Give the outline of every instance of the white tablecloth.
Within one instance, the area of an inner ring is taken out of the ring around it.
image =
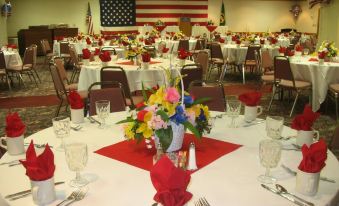
[[[165,84],[165,77],[164,68],[169,68],[170,63],[170,59],[152,59],[152,61],[162,62],[155,64],[151,64],[149,69],[147,70],[142,69],[138,69],[139,67],[135,65],[122,65],[111,62],[110,65],[115,66],[120,66],[125,70],[131,92],[132,91],[142,90],[142,82],[146,88],[150,88],[157,85],[161,85]],[[87,90],[92,83],[100,81],[100,70],[102,67],[101,63],[96,62],[88,66],[83,66],[80,73],[78,85],[78,90],[80,91]],[[173,65],[177,66],[178,62],[176,59],[173,59]],[[186,60],[187,65],[194,62]],[[117,62],[125,62],[129,60],[120,60]]]
[[[179,41],[169,40],[162,40],[158,39],[155,41],[155,45],[156,49],[157,49],[160,42],[162,41],[166,43],[166,48],[167,48],[171,49],[173,46],[173,52],[174,52],[178,51]],[[195,39],[190,39],[189,42],[189,50],[194,50],[194,49],[196,45],[197,40]]]
[[[176,33],[180,31],[179,28],[179,26],[166,26],[164,30],[159,34],[162,36],[163,36],[167,33],[165,32],[174,32]],[[140,26],[139,25],[138,30],[140,33],[140,35],[145,35],[147,31],[148,32],[150,32],[155,28],[152,26]]]
[[[224,141],[244,145],[235,151],[225,155],[198,171],[192,174],[188,190],[194,195],[187,205],[191,206],[201,197],[205,197],[212,206],[232,205],[243,206],[252,205],[256,206],[267,205],[282,206],[295,205],[285,199],[262,188],[256,177],[265,173],[265,168],[260,165],[258,153],[259,141],[266,138],[265,123],[249,127],[243,127],[232,129],[224,126],[230,122],[227,118],[217,120],[214,128],[210,134],[206,136]],[[74,202],[73,206],[90,206],[95,205],[106,206],[128,206],[132,205],[149,206],[154,203],[153,197],[156,192],[152,185],[149,172],[121,162],[97,154],[93,152],[101,148],[124,140],[121,125],[114,124],[125,117],[125,112],[113,113],[108,120],[108,128],[99,130],[97,124],[91,124],[86,120],[81,131],[71,131],[70,137],[65,139],[66,143],[75,141],[88,143],[89,157],[87,165],[82,173],[83,176],[91,181],[87,195],[82,201]],[[339,163],[333,154],[329,152],[325,167],[322,171],[321,175],[336,179],[336,184],[320,181],[319,190],[316,196],[308,197],[295,192],[296,177],[287,174],[279,165],[284,164],[295,170],[302,157],[300,152],[294,151],[283,151],[281,160],[278,167],[271,170],[272,175],[278,179],[278,183],[297,195],[319,206],[330,205],[337,205],[338,199],[339,177]],[[10,167],[6,166],[0,166],[0,195],[4,196],[30,188],[29,180],[25,173],[25,169],[21,166]],[[57,200],[50,205],[55,205],[71,193],[74,188],[69,187],[68,182],[75,177],[75,172],[70,171],[67,166],[64,153],[54,150],[56,169],[54,176],[55,181],[63,181],[67,183],[56,187]],[[60,144],[60,140],[55,138],[52,128],[48,128],[28,137],[24,142],[28,142],[33,138],[36,143],[48,143],[54,147]],[[31,195],[9,203],[14,206],[34,206]],[[24,155],[12,156],[5,154],[0,163],[16,159],[25,158]],[[294,131],[285,127],[283,131],[283,136],[294,135]],[[292,139],[282,144],[286,145],[296,140]],[[242,121],[241,116],[237,121]]]
[[[312,83],[312,107],[313,111],[317,111],[320,107],[320,104],[325,101],[329,84],[334,83],[339,83],[339,63],[333,63],[325,62],[322,66],[317,62],[312,62],[308,61],[310,57],[308,56],[306,57],[296,57],[291,59],[291,68],[293,72],[295,79],[304,80],[308,81]]]
[[[201,36],[205,33],[206,35],[210,35],[208,34],[210,33],[206,27],[207,26],[192,26],[192,36],[196,36],[200,35]],[[225,35],[225,32],[226,34],[228,30],[228,26],[219,26],[214,30],[217,32],[222,33],[220,34]]]
[[[17,66],[18,65],[22,65],[22,60],[18,52],[16,51],[3,51],[4,53],[5,61],[7,69],[9,67]]]
[[[222,49],[223,54],[225,59],[228,59],[228,61],[233,62],[234,62],[237,64],[243,64],[246,58],[247,51],[248,47],[243,46],[237,47],[237,45],[233,44],[225,44]],[[274,47],[268,46],[265,45],[262,49],[268,49],[269,52],[272,59],[276,56],[279,55],[279,49],[278,47]]]

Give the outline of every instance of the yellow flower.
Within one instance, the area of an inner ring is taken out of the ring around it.
[[[159,105],[163,103],[164,99],[164,87],[160,87],[156,92],[157,93],[152,94],[149,99],[148,102],[149,106],[150,105],[158,104]]]
[[[209,119],[210,115],[208,106],[204,105],[201,105],[202,108],[206,117],[206,119]]]
[[[178,104],[179,103],[175,103],[173,104],[169,102],[165,101],[163,103],[164,108],[167,109],[169,117],[170,116],[171,116],[175,114],[176,110],[175,110]]]
[[[125,136],[129,139],[134,139],[135,135],[135,134],[132,130],[132,129],[134,126],[134,122],[130,122],[130,123],[125,124],[124,128]]]
[[[198,117],[200,115],[201,111],[200,109],[201,109],[200,105],[193,105],[195,106],[191,107],[194,112],[195,112],[195,116]]]
[[[145,114],[144,118],[144,122],[146,122],[150,121],[153,115],[153,113],[149,111]]]
[[[138,133],[142,133],[144,138],[149,138],[151,137],[153,133],[152,129],[150,129],[146,123],[141,123],[139,127],[136,132]]]

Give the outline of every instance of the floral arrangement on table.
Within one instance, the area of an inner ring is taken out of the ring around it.
[[[126,54],[126,58],[132,61],[137,57],[137,55],[141,54],[145,52],[146,52],[143,48],[139,47],[133,48],[130,46],[129,46]]]
[[[186,38],[185,37],[185,33],[184,35],[182,31],[178,31],[180,32],[176,32],[173,36],[173,40],[178,40]]]
[[[155,22],[155,26],[164,26],[165,25],[164,22],[163,23],[160,19]]]
[[[150,37],[157,38],[160,36],[160,32],[157,30],[153,28],[151,32],[148,33],[149,38]]]
[[[128,118],[117,123],[125,123],[124,128],[125,136],[127,139],[140,141],[144,138],[148,142],[152,139],[154,139],[156,143],[160,143],[163,150],[169,152],[181,149],[184,131],[188,129],[198,138],[200,138],[204,132],[210,132],[210,127],[208,121],[210,116],[208,107],[202,104],[203,102],[208,100],[207,98],[203,99],[195,99],[187,93],[181,90],[179,86],[180,81],[180,77],[173,79],[169,78],[172,76],[171,70],[165,70],[171,86],[166,87],[165,85],[161,86],[156,90],[149,89],[150,95],[149,97],[144,89],[143,92],[144,101],[136,106],[136,108]],[[180,137],[181,139],[181,146],[180,143]]]
[[[335,46],[335,43],[334,42],[330,42],[325,40],[326,41],[323,41],[318,51],[318,53],[322,53],[320,52],[326,53],[326,57],[336,57],[338,52],[338,50]]]
[[[207,23],[207,25],[214,25],[214,22],[212,20],[208,20]]]
[[[131,41],[127,35],[121,35],[120,38],[120,43],[124,46],[126,47],[132,44],[132,43]]]

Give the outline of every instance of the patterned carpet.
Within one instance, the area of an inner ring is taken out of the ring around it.
[[[41,104],[30,107],[25,107],[23,105],[10,111],[17,111],[27,126],[27,130],[25,136],[28,136],[52,125],[51,120],[54,116],[56,106],[47,103],[55,101],[55,95],[54,86],[47,66],[40,63],[37,68],[40,77],[43,82],[38,87],[25,76],[24,79],[27,87],[19,87],[18,85],[14,85],[13,91],[9,91],[5,84],[0,83],[0,122],[5,122],[5,117],[9,110],[8,107],[3,106],[4,98],[12,98],[14,104],[19,105],[21,104],[15,101],[20,101],[20,97],[25,96],[45,96],[42,98],[46,98],[46,102],[41,102]],[[334,106],[330,102],[328,109],[329,109],[325,114],[325,109],[321,107],[322,116],[315,122],[314,129],[319,130],[320,134],[326,141],[329,145],[331,141],[334,129],[337,124],[335,120]],[[285,125],[289,126],[293,117],[291,118],[287,115],[291,108],[292,102],[275,100],[270,112],[267,111],[270,95],[269,90],[265,89],[266,90],[261,104],[264,108],[263,114],[259,118],[265,118],[268,114],[273,115],[285,116]],[[234,87],[231,91],[237,90],[240,93],[249,89],[256,90],[258,83],[258,75],[247,74],[247,83],[245,87],[240,87],[241,83],[241,74],[226,74],[224,85]],[[295,112],[295,114],[302,112],[304,106],[308,100],[308,96],[302,96],[298,102]],[[226,92],[226,99],[236,98],[236,92]],[[5,124],[0,124],[0,135],[3,136]],[[68,113],[62,110],[61,113],[67,115]],[[38,62],[42,62],[42,58],[38,58]],[[237,88],[245,88],[245,90],[240,90]],[[339,160],[339,153],[336,154]],[[6,102],[7,105],[11,103]]]

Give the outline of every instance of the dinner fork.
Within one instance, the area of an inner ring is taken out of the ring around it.
[[[80,190],[80,191],[75,197],[75,198],[70,201],[70,202],[63,206],[67,206],[77,201],[78,201],[82,200],[85,196],[87,192],[87,190]]]
[[[198,202],[195,203],[195,206],[210,206],[210,205],[206,199],[207,198],[202,197],[204,198],[199,198]]]
[[[75,197],[79,194],[81,190],[75,190],[77,191],[73,191],[68,197],[58,204],[55,206],[59,206],[68,201],[75,199]]]

